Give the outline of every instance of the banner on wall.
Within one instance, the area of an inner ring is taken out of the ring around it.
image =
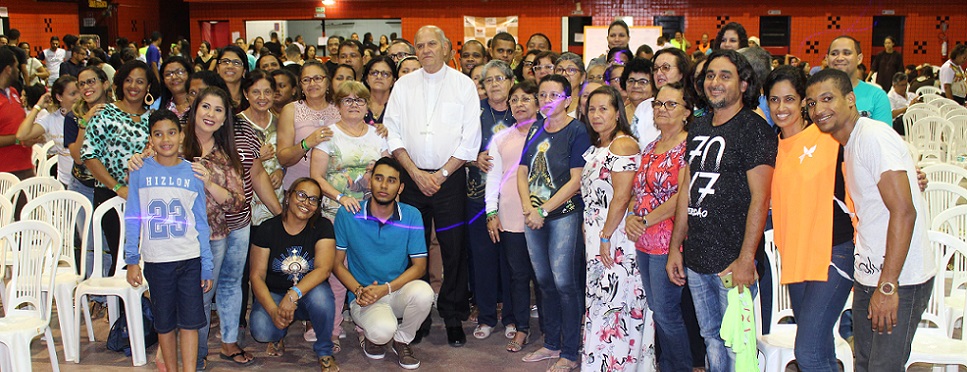
[[[496,17],[482,17],[464,16],[464,30],[465,28],[464,42],[475,39],[484,44],[499,32],[507,32],[514,36],[518,40],[518,16]]]

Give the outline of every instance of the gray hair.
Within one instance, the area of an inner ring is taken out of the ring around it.
[[[514,77],[514,73],[507,63],[501,60],[495,59],[488,62],[488,63],[483,66],[484,70],[484,76],[491,69],[496,68],[500,73],[513,82]]]
[[[452,49],[452,44],[450,40],[446,36],[442,29],[434,25],[427,25],[421,27],[417,32],[417,34],[426,30],[433,32],[436,34],[438,40],[442,43],[448,46],[449,49]]]
[[[755,78],[758,82],[760,87],[764,86],[765,81],[772,69],[771,64],[772,57],[767,51],[760,47],[748,47],[739,49],[738,52],[745,57],[752,67],[755,74]]]
[[[405,40],[401,39],[395,39],[390,43],[390,47],[391,46],[398,44],[402,44],[408,47],[409,51],[409,54],[413,55],[417,54],[414,46],[409,42]]]
[[[572,52],[566,52],[561,54],[556,63],[555,62],[555,67],[564,61],[569,61],[575,64],[580,71],[582,75],[586,75],[586,72],[582,57]]]
[[[599,66],[607,68],[607,65],[603,60],[599,59],[592,59],[589,63],[586,68],[586,70],[590,70],[591,69]]]

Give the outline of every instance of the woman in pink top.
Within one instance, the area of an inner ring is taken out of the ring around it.
[[[511,284],[510,288],[512,301],[503,306],[511,306],[514,317],[518,321],[516,334],[506,346],[506,351],[515,352],[521,351],[529,339],[530,285],[533,274],[524,235],[524,220],[522,206],[517,188],[517,171],[526,137],[531,125],[535,122],[539,107],[537,99],[538,86],[533,81],[525,81],[510,88],[509,107],[517,123],[512,129],[503,130],[495,134],[489,146],[493,167],[487,174],[485,196],[488,232],[492,241],[500,244],[509,263]]]
[[[338,109],[330,103],[331,96],[328,71],[324,65],[316,61],[307,61],[302,67],[300,79],[302,89],[304,93],[304,99],[286,105],[280,114],[277,131],[277,156],[281,165],[287,168],[283,181],[283,187],[287,189],[290,184],[299,177],[310,177],[309,167],[310,151],[317,145],[332,138],[332,131],[329,126],[339,121],[340,117]]]

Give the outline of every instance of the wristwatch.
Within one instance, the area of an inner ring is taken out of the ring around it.
[[[884,282],[880,284],[879,283],[878,290],[879,292],[884,295],[890,296],[896,294],[897,290],[897,285],[896,283],[888,282]]]
[[[444,178],[448,178],[450,174],[448,170],[444,168],[442,168],[441,171],[441,173]]]
[[[548,210],[547,212],[543,207],[538,207],[537,210],[538,214],[543,218],[546,218],[549,214]]]

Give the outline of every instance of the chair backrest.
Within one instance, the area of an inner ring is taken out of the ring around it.
[[[946,290],[946,275],[949,271],[947,263],[958,262],[962,266],[967,258],[967,243],[953,236],[935,231],[928,231],[928,236],[938,267],[938,273],[935,278],[930,300],[926,309],[923,314],[922,319],[932,325],[936,325],[936,330],[931,326],[917,331],[924,331],[940,333],[949,337],[947,322],[945,302]]]
[[[938,214],[932,221],[930,230],[939,232],[953,236],[963,241],[967,241],[967,205],[960,205],[949,209]],[[946,264],[952,265],[953,274],[950,288],[959,288],[967,284],[967,260],[963,260],[962,258]]]
[[[928,109],[926,105],[920,104],[912,106],[904,113],[903,118],[905,133],[908,142],[914,143],[912,136],[913,127],[914,123],[921,119],[932,116],[939,116],[939,111],[935,112],[933,108]]]
[[[940,182],[959,186],[963,180],[967,180],[967,169],[949,164],[936,164],[923,168],[922,170],[930,182]]]
[[[948,113],[953,111],[960,110],[967,110],[961,105],[955,103],[953,104],[948,103],[940,107],[940,113],[945,117],[946,117]]]
[[[943,139],[949,140],[953,134],[954,129],[950,122],[939,116],[929,116],[917,120],[913,123],[912,132],[908,133],[908,139],[920,150],[939,150],[943,152],[941,159],[946,159],[946,146]]]
[[[939,88],[932,86],[922,86],[916,90],[916,94],[919,95],[924,95],[929,94],[938,95],[942,92]]]
[[[13,221],[15,211],[14,207],[10,201],[4,198],[0,198],[0,227],[6,226],[8,224]]]
[[[59,155],[55,155],[50,157],[46,160],[44,168],[40,170],[37,174],[42,176],[49,177],[57,178],[58,156]]]
[[[39,176],[26,179],[17,184],[12,187],[4,194],[4,198],[9,199],[12,203],[16,201],[21,192],[25,194],[28,202],[33,199],[41,195],[54,191],[64,190],[64,186],[56,178]]]
[[[87,240],[88,234],[75,234],[79,225],[84,233],[90,229],[93,208],[89,200],[83,195],[75,191],[61,190],[42,195],[32,200],[26,204],[21,212],[21,220],[34,220],[47,222],[62,232],[62,243],[59,247],[59,260],[74,269],[74,273],[81,273],[75,265],[75,246],[79,246],[81,252],[86,252],[88,244]],[[86,267],[86,254],[82,253],[80,259],[80,268]],[[79,244],[75,244],[77,236],[80,240]]]
[[[928,221],[932,221],[942,212],[959,204],[960,199],[967,199],[967,189],[956,185],[938,182],[930,182],[923,193]]]
[[[11,278],[6,287],[4,309],[7,315],[15,313],[37,316],[49,322],[53,296],[48,296],[44,299],[41,294],[43,285],[43,272],[52,272],[56,266],[55,252],[60,243],[60,233],[51,225],[41,221],[20,221],[0,228],[0,243],[7,247],[7,254],[12,255],[13,261]],[[55,275],[47,275],[49,288],[53,288]]]
[[[967,115],[967,108],[960,106],[955,106],[945,111],[941,110],[943,113],[944,117],[950,120],[951,117],[961,115]],[[944,106],[944,108],[948,107],[949,106]]]
[[[125,236],[124,212],[126,204],[126,200],[118,196],[110,199],[104,202],[94,210],[92,221],[93,226],[96,226],[94,237],[93,252],[94,250],[92,278],[102,277],[102,256],[105,243],[103,234],[100,233],[100,228],[102,221],[107,213],[116,213],[120,221],[119,238],[118,246],[119,248],[119,253],[115,259],[117,269],[114,276],[126,276],[125,270],[119,270],[124,266],[123,251]]]
[[[769,269],[772,275],[772,309],[770,321],[770,332],[777,332],[777,327],[782,328],[788,324],[780,323],[784,318],[790,318],[794,317],[789,293],[787,285],[780,284],[782,272],[781,258],[777,247],[774,240],[774,230],[767,230],[764,234],[764,241],[765,253],[769,262]]]
[[[6,172],[0,172],[0,194],[4,194],[12,187],[20,182],[20,179],[16,176],[10,173]]]
[[[945,97],[941,97],[932,100],[928,102],[927,103],[936,107],[939,108],[945,105],[952,104],[956,104],[956,102],[952,100]]]
[[[927,104],[927,103],[918,102],[908,106],[908,111],[912,109],[922,109],[930,111],[935,113],[938,114],[940,113],[939,108],[935,106]]]
[[[935,94],[924,94],[922,95],[922,99],[924,103],[929,103],[935,100],[944,98],[944,97],[938,94],[934,93]]]

